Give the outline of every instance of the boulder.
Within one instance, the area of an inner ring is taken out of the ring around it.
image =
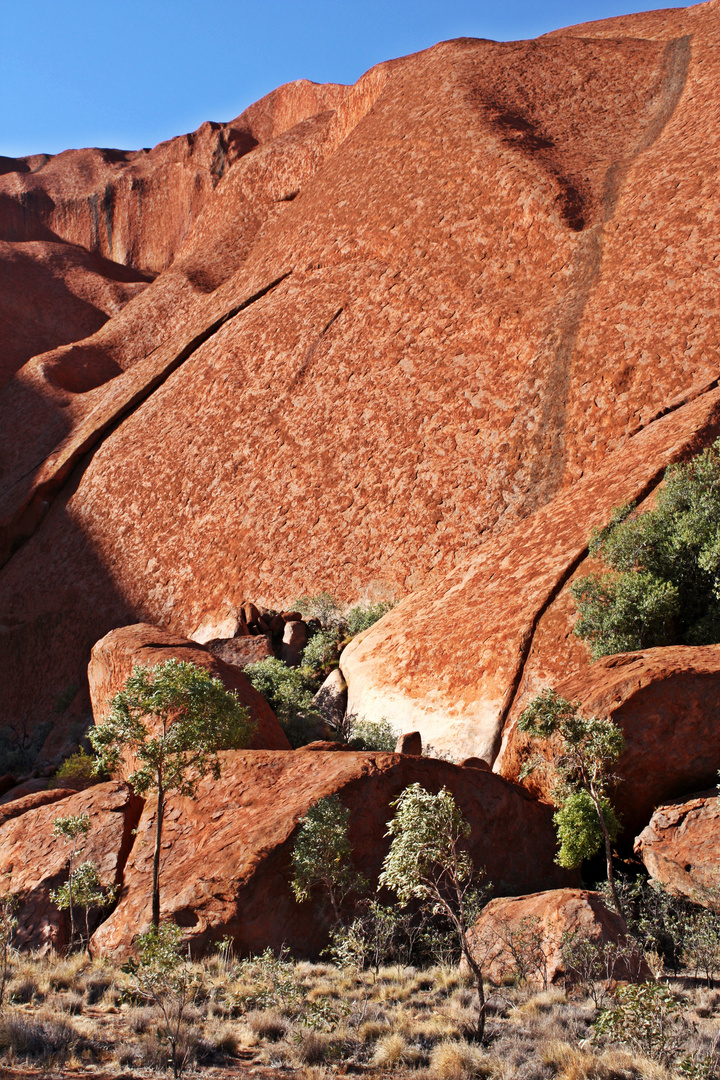
[[[300,663],[303,651],[308,641],[308,632],[306,624],[302,621],[293,621],[285,623],[280,651],[280,659],[291,666],[296,666]]]
[[[140,623],[112,631],[94,645],[88,669],[88,678],[95,722],[99,723],[106,717],[108,703],[122,688],[135,665],[152,667],[173,658],[189,662],[206,669],[215,677],[220,678],[227,689],[234,692],[257,726],[251,744],[253,748],[277,749],[281,750],[290,749],[289,744],[274,714],[265,700],[253,687],[238,668],[213,655],[201,645],[151,625]]]
[[[228,612],[208,614],[203,617],[194,632],[190,635],[192,640],[205,646],[211,641],[227,639],[231,639],[248,633],[243,613]]]
[[[336,793],[350,812],[349,836],[358,869],[374,884],[389,843],[386,824],[394,812],[390,805],[407,785],[417,782],[433,792],[447,785],[472,827],[470,842],[473,857],[499,890],[512,893],[570,884],[578,878],[554,864],[556,846],[550,811],[527,797],[523,790],[491,774],[474,773],[438,760],[379,753],[300,751],[286,754],[256,750],[223,753],[221,781],[202,780],[196,800],[169,798],[165,817],[161,869],[161,917],[176,920],[195,953],[229,934],[239,955],[285,946],[300,955],[316,955],[326,941],[327,929],[315,903],[296,904],[291,889],[291,857],[300,819],[317,799]],[[92,946],[97,953],[124,955],[150,920],[154,809],[149,799],[139,825],[136,843],[125,870],[123,888],[117,908],[95,933]]]
[[[0,799],[0,806],[14,802],[30,795],[45,791],[48,784],[47,778],[36,776],[28,779],[8,790]]]
[[[572,977],[562,956],[563,938],[568,935],[600,945],[628,943],[628,931],[624,919],[606,907],[596,892],[580,889],[560,888],[524,896],[504,897],[491,900],[481,913],[470,934],[471,946],[476,957],[484,961],[484,974],[493,982],[500,983],[516,974],[518,954],[522,963],[528,964],[527,977],[530,982],[556,983]],[[614,964],[608,974],[609,978],[626,979],[635,976],[642,966],[641,955],[630,948],[629,955]],[[463,962],[462,969],[468,971],[467,963]]]
[[[217,657],[232,666],[242,669],[251,664],[274,657],[274,652],[271,641],[265,636],[243,636],[226,639],[213,639],[206,642],[205,647],[213,656]]]
[[[127,856],[133,844],[133,830],[137,825],[142,804],[127,785],[118,781],[111,781],[63,798],[60,803],[30,809],[0,825],[0,880],[18,899],[18,925],[13,944],[20,949],[60,950],[68,943],[69,921],[67,912],[62,912],[50,901],[50,891],[57,888],[67,880],[69,845],[62,837],[53,837],[53,820],[60,816],[90,814],[91,828],[79,852],[80,861],[94,861],[103,884],[119,884]]]
[[[59,787],[43,790],[38,790],[18,797],[10,801],[3,801],[0,805],[0,825],[31,810],[55,803],[77,793],[75,788],[63,788]]]
[[[336,730],[340,728],[345,715],[347,700],[347,685],[340,670],[336,668],[330,672],[313,698],[313,705],[317,708],[326,724]]]
[[[558,693],[570,701],[579,701],[586,715],[609,716],[623,729],[626,747],[614,770],[620,779],[612,799],[622,819],[624,843],[628,844],[648,822],[655,807],[673,797],[702,789],[713,782],[720,767],[720,747],[717,736],[717,703],[720,696],[720,646],[658,648],[601,658],[579,674],[554,685]],[[508,779],[517,780],[527,759],[538,752],[547,760],[552,759],[556,743],[532,740],[518,730],[516,719],[507,728],[495,770]],[[524,782],[534,796],[551,802],[551,773],[538,768]]]
[[[696,903],[715,908],[720,907],[720,802],[716,788],[657,807],[648,825],[635,840],[635,852],[643,861],[651,877],[670,892],[685,897]]]
[[[410,732],[399,736],[395,749],[396,753],[414,756],[422,756],[422,737],[420,732]]]

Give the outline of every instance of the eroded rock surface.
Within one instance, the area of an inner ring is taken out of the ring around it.
[[[686,897],[693,902],[716,908],[720,905],[720,802],[717,796],[717,789],[713,789],[658,807],[647,826],[635,841],[635,851],[642,859],[651,877],[672,893]]]
[[[161,877],[161,914],[178,922],[195,951],[230,934],[240,955],[285,946],[306,955],[318,952],[327,934],[316,903],[296,904],[290,888],[291,852],[300,819],[315,800],[336,793],[350,812],[350,838],[359,869],[374,882],[388,847],[386,823],[392,815],[390,804],[409,783],[418,782],[432,792],[448,786],[472,826],[471,851],[498,889],[512,892],[571,883],[574,876],[554,865],[555,839],[549,810],[497,776],[464,769],[439,761],[398,755],[301,750],[286,754],[255,751],[224,753],[221,781],[202,781],[196,800],[170,799],[165,817]],[[123,891],[117,908],[93,937],[93,947],[100,953],[124,953],[130,948],[135,935],[149,925],[154,811],[149,800],[139,825],[137,841],[125,871]]]
[[[554,669],[577,672],[584,662],[561,614],[565,584],[584,557],[587,531],[619,502],[648,494],[665,465],[702,447],[717,431],[717,278],[719,9],[716,3],[568,30],[533,42],[452,41],[371,70],[352,88],[285,87],[229,125],[211,125],[147,152],[82,151],[22,161],[2,178],[2,210],[15,242],[67,240],[160,276],[91,336],[30,359],[0,393],[0,643],[1,715],[46,724],[62,686],[81,679],[91,644],[114,627],[143,620],[190,638],[209,612],[236,611],[246,598],[275,608],[324,589],[349,602],[367,593],[406,599],[361,640],[343,663],[352,709],[390,722],[458,755],[494,759],[503,729],[528,685]]]
[[[142,804],[127,785],[118,781],[111,781],[71,795],[51,804],[30,810],[0,824],[0,877],[6,886],[18,899],[18,926],[13,940],[16,947],[47,951],[51,949],[60,950],[68,943],[69,923],[67,912],[61,912],[50,900],[50,891],[57,888],[67,880],[68,844],[63,838],[53,836],[53,822],[56,817],[89,813],[90,830],[81,849],[80,861],[94,861],[103,884],[119,884],[126,858],[133,842],[132,831],[137,823]]]
[[[92,651],[88,673],[93,712],[96,723],[100,723],[107,715],[109,701],[122,689],[134,666],[153,667],[170,659],[182,660],[203,668],[222,681],[227,689],[234,692],[257,726],[250,746],[256,749],[289,750],[290,746],[272,710],[263,697],[254,688],[238,667],[230,665],[201,646],[162,629],[145,624],[138,624],[113,631],[97,642]]]

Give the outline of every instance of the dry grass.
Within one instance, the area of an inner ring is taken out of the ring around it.
[[[505,986],[493,990],[488,1011],[486,1046],[473,1042],[478,1006],[476,989],[453,969],[382,968],[378,974],[343,972],[327,964],[288,964],[276,984],[235,962],[223,964],[215,958],[192,965],[201,985],[182,1036],[190,1075],[223,1076],[223,1068],[285,1071],[304,1080],[330,1080],[342,1071],[433,1080],[653,1080],[675,1080],[677,1075],[621,1046],[596,1045],[590,1040],[596,1013],[590,999],[555,988],[540,992],[529,987]],[[165,1072],[168,1056],[159,1012],[133,995],[132,977],[111,964],[82,956],[65,959],[26,956],[14,958],[5,1009],[0,1015],[0,1076],[10,1064],[36,1070],[110,1074],[119,1071],[144,1077]],[[707,1056],[720,1029],[720,992],[703,989],[685,990],[684,1008],[692,1024],[683,1052],[700,1060]]]

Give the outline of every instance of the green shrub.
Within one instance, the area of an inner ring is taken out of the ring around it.
[[[302,595],[295,600],[292,607],[302,615],[304,619],[317,618],[324,627],[330,627],[340,622],[341,604],[328,592],[324,591],[314,595]]]
[[[78,788],[84,788],[103,781],[105,774],[98,774],[95,770],[96,758],[81,749],[74,754],[67,758],[58,768],[53,779],[53,786],[63,787],[65,785]]]
[[[679,1003],[665,984],[652,982],[621,986],[615,991],[613,1003],[602,1010],[594,1026],[593,1038],[604,1038],[608,1041],[627,1045],[634,1050],[666,1065],[670,1064],[676,1056],[682,1044],[685,1024]]]
[[[720,440],[689,462],[668,467],[653,510],[639,514],[633,504],[614,509],[610,523],[605,528],[592,530],[589,554],[601,557],[608,567],[608,572],[579,579],[570,589],[579,611],[574,633],[590,642],[593,658],[615,653],[674,644],[700,645],[720,642]]]
[[[322,722],[320,715],[311,702],[317,687],[317,681],[313,679],[307,669],[291,667],[274,657],[246,666],[244,673],[256,690],[263,695],[275,713],[292,746],[296,748],[316,738],[317,725]]]
[[[316,632],[306,646],[302,655],[302,666],[312,673],[319,672],[326,674],[337,662],[339,654],[339,632],[335,627],[328,630]]]
[[[348,735],[347,742],[354,750],[393,752],[399,737],[399,732],[384,718],[376,722],[351,717],[347,726]]]
[[[355,635],[368,629],[388,612],[394,605],[389,601],[381,601],[374,604],[359,604],[350,609],[345,618],[349,635]]]

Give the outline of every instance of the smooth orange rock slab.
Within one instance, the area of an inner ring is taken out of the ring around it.
[[[572,635],[574,610],[568,596],[568,582],[586,557],[590,525],[607,521],[615,505],[645,498],[661,479],[666,464],[693,455],[720,432],[720,392],[712,388],[644,428],[606,458],[602,467],[588,474],[541,509],[481,546],[479,551],[404,600],[342,652],[340,665],[349,687],[348,710],[369,719],[385,717],[401,730],[419,729],[424,740],[454,753],[457,757],[478,756],[492,763],[499,752],[502,736],[530,696],[545,685],[557,685],[573,672],[590,672],[588,648]]]
[[[127,855],[133,843],[132,831],[137,824],[142,804],[127,785],[119,781],[111,781],[71,795],[52,804],[30,810],[0,825],[0,880],[18,899],[18,925],[13,944],[22,949],[60,950],[68,943],[69,916],[52,904],[49,893],[67,881],[68,843],[60,837],[53,837],[53,822],[57,817],[89,813],[90,830],[82,846],[79,861],[94,861],[103,884],[119,884]]]
[[[654,809],[669,798],[702,789],[714,780],[720,767],[720,747],[717,735],[717,704],[720,697],[720,645],[711,646],[659,648],[601,658],[579,674],[556,685],[557,692],[568,700],[579,701],[585,715],[609,716],[622,728],[627,746],[614,769],[620,779],[612,798],[621,818],[625,844],[649,822]],[[534,753],[551,762],[556,748],[555,741],[530,740],[513,722],[506,731],[495,771],[509,779],[518,780],[523,766]],[[551,802],[552,772],[539,768],[523,781],[534,796]]]
[[[102,722],[107,714],[109,701],[122,689],[134,666],[151,668],[170,659],[183,660],[203,668],[222,681],[226,688],[235,693],[257,726],[250,746],[254,749],[289,750],[290,745],[269,705],[237,667],[212,654],[201,645],[159,628],[142,623],[112,631],[94,645],[91,655],[88,674],[93,713],[96,723]]]
[[[555,839],[549,810],[529,799],[522,790],[494,775],[467,770],[436,760],[389,754],[301,751],[283,754],[260,751],[224,753],[221,780],[201,782],[196,801],[171,798],[165,815],[161,869],[161,916],[178,922],[195,952],[230,934],[240,955],[285,946],[299,954],[316,954],[326,939],[327,929],[315,903],[296,904],[291,889],[291,854],[300,819],[315,800],[336,793],[350,812],[350,838],[358,868],[374,883],[389,844],[385,827],[393,812],[390,804],[406,786],[417,781],[432,792],[448,786],[472,827],[471,847],[474,858],[498,888],[510,892],[570,883],[574,876],[554,865]],[[118,907],[92,938],[97,953],[127,954],[136,935],[146,929],[150,921],[154,810],[149,800],[139,825],[136,843],[125,871],[123,889]]]
[[[536,957],[527,974],[529,981],[536,983],[555,983],[571,976],[562,955],[564,935],[576,936],[580,940],[588,940],[598,945],[623,943],[628,934],[626,923],[617,913],[607,908],[597,893],[587,890],[566,888],[546,891],[524,896],[504,897],[490,901],[477,920],[470,935],[471,946],[478,959],[485,961],[484,974],[493,982],[502,983],[505,978],[516,973],[516,961],[509,946],[517,948],[526,958],[535,950]],[[627,963],[619,963],[608,975],[613,978],[624,979],[637,972],[629,972]]]
[[[635,841],[635,851],[643,861],[651,877],[670,892],[706,906],[717,908],[720,902],[720,805],[715,788],[658,807],[648,824]]]

